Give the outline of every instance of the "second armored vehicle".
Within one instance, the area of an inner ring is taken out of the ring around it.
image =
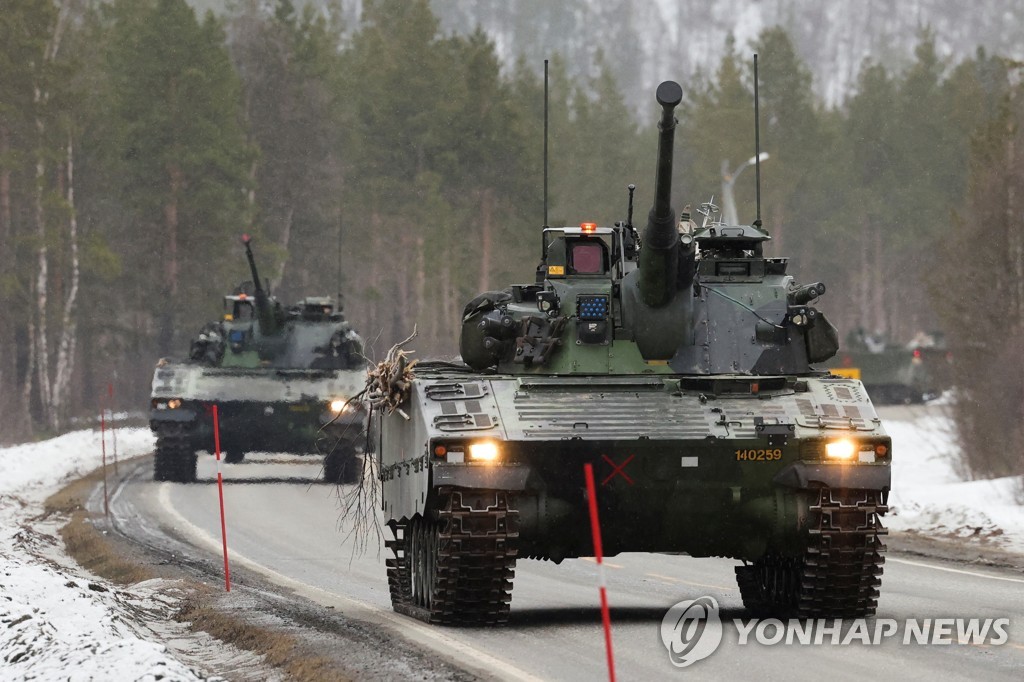
[[[248,237],[243,238],[253,279],[252,292],[241,290],[224,298],[225,312],[223,321],[206,325],[191,346],[188,362],[161,362],[154,371],[150,424],[157,437],[153,479],[186,482],[195,480],[198,450],[214,451],[212,405],[218,408],[221,448],[227,463],[241,462],[247,452],[264,451],[305,454],[318,452],[318,437],[325,452],[324,477],[327,482],[354,482],[362,474],[356,451],[364,439],[366,413],[361,403],[351,400],[365,385],[365,365],[361,339],[329,297],[308,297],[287,311],[262,287]]]
[[[762,245],[770,236],[759,227],[716,223],[710,210],[701,227],[676,215],[670,204],[675,107],[683,95],[677,83],[665,82],[656,91],[662,110],[654,201],[641,242],[628,220],[609,228],[593,224],[545,229],[539,281],[481,295],[465,308],[460,348],[466,365],[420,363],[399,413],[375,417],[384,513],[394,537],[387,571],[394,609],[426,621],[447,624],[500,623],[508,618],[515,564],[521,558],[560,560],[593,555],[583,466],[590,463],[598,473],[597,499],[606,554],[633,551],[731,557],[742,561],[735,574],[744,603],[754,612],[784,616],[863,616],[875,612],[882,567],[882,516],[890,485],[891,443],[861,383],[814,369],[837,351],[836,330],[811,303],[825,290],[823,284],[796,285],[784,258],[765,258]]]
[[[876,404],[917,404],[936,398],[952,386],[952,355],[941,343],[935,341],[935,336],[925,335],[925,342],[903,345],[887,343],[865,335],[861,329],[848,336],[839,353],[824,365],[835,374],[860,380],[869,391]]]

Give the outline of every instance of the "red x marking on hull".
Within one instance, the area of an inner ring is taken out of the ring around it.
[[[625,473],[624,468],[635,456],[635,454],[626,458],[621,464],[617,463],[606,455],[602,455],[602,457],[613,469],[611,473],[602,481],[602,486],[607,484],[617,475],[621,475],[631,486],[635,482]]]

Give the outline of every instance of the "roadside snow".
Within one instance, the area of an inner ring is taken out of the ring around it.
[[[883,422],[893,441],[893,480],[889,514],[885,518],[885,525],[894,530],[909,531],[932,537],[961,539],[1018,553],[1024,553],[1024,507],[1016,502],[1015,493],[1020,478],[1012,477],[987,480],[965,481],[955,472],[959,452],[951,420],[945,416],[940,406],[930,405],[926,408],[896,408],[892,417],[882,412]]]
[[[34,519],[42,513],[44,500],[68,481],[96,469],[101,463],[101,439],[99,431],[79,431],[46,441],[0,449],[0,668],[0,679],[91,680],[95,679],[189,681],[203,679],[167,653],[165,646],[144,639],[147,630],[132,614],[142,612],[170,614],[157,593],[143,584],[124,591],[91,579],[53,556],[62,554],[58,539],[34,529]],[[118,455],[124,459],[152,451],[154,437],[145,429],[118,429]],[[111,457],[111,437],[108,432],[108,463]]]

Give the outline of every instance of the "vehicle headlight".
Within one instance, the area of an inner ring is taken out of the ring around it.
[[[857,454],[857,445],[853,440],[847,439],[840,440],[829,442],[825,444],[825,453],[828,458],[840,460],[852,460]]]
[[[495,461],[499,458],[500,452],[498,445],[492,441],[484,441],[480,442],[472,443],[468,447],[470,460],[489,462]]]
[[[330,406],[330,411],[336,414],[353,412],[356,408],[355,404],[344,398],[339,398],[331,401]]]

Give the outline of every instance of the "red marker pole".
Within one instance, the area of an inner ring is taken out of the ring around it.
[[[615,673],[611,631],[610,613],[608,605],[605,572],[603,562],[603,554],[596,496],[596,491],[592,463],[585,463],[584,468],[587,490],[593,541],[596,562],[598,567],[600,584],[600,597],[609,675],[610,682],[615,682]]]
[[[114,401],[114,394],[113,385],[112,382],[108,384],[108,407],[109,407],[112,424],[112,434],[113,456],[115,476],[118,476],[118,462],[117,443],[116,428],[113,423],[114,421],[113,409]]]
[[[212,407],[215,447],[215,454],[217,465],[217,476],[220,510],[222,537],[225,577],[225,583],[226,591],[230,592],[231,585],[227,543],[226,536],[226,523],[223,490],[223,482],[221,468],[221,452],[219,432],[219,420],[218,407],[215,403]]]
[[[101,443],[102,461],[103,479],[104,501],[104,509],[105,515],[109,517],[109,504],[106,469],[105,426],[105,411],[101,401]]]

